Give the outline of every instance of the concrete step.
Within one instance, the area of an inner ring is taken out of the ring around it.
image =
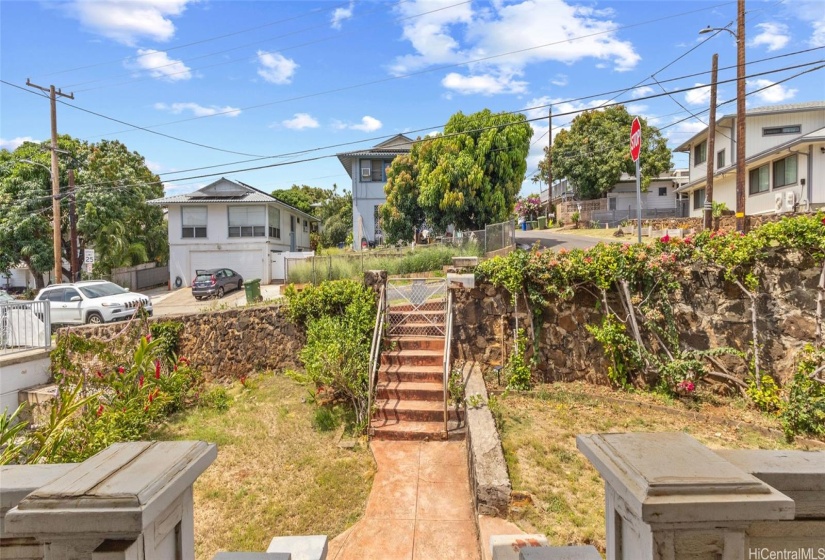
[[[379,382],[397,381],[404,382],[443,382],[443,366],[423,366],[393,365],[385,364],[379,366],[378,377]]]
[[[415,336],[411,337],[393,336],[384,340],[384,348],[390,348],[404,350],[427,350],[444,351],[445,340],[443,336],[439,337],[433,337]]]
[[[380,358],[381,364],[394,365],[425,366],[443,366],[444,360],[443,351],[425,350],[393,350],[382,352]]]
[[[374,418],[380,420],[394,420],[418,422],[443,422],[444,416],[443,401],[402,400],[392,399],[376,399],[376,405],[377,409]],[[457,419],[456,411],[451,407],[448,410],[448,418],[453,419]]]
[[[445,439],[444,426],[443,421],[437,422],[400,422],[396,420],[376,420],[372,422],[370,427],[371,437],[378,440],[432,441]],[[448,426],[448,440],[465,440],[465,432],[464,428],[459,429],[456,421],[449,421]]]
[[[377,399],[384,400],[392,399],[397,400],[430,401],[437,401],[443,404],[444,393],[443,388],[443,380],[435,382],[387,382],[379,383],[377,387]]]

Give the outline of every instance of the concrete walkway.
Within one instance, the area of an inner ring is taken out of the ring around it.
[[[400,560],[480,560],[479,550],[469,485],[465,441],[438,442],[373,441],[371,446],[378,468],[368,501],[365,516],[352,527],[331,541],[328,558],[332,560],[384,560],[390,558]]]

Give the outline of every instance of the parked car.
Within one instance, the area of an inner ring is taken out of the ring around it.
[[[34,301],[49,301],[51,324],[98,324],[131,318],[142,305],[151,317],[153,310],[150,297],[137,293],[133,293],[111,282],[98,280],[53,285],[42,289],[36,297]]]
[[[222,268],[206,270],[197,270],[195,279],[192,284],[192,293],[196,300],[200,300],[206,297],[213,297],[222,298],[225,293],[234,289],[243,289],[243,277],[232,269]]]

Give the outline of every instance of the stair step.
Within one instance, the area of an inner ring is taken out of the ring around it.
[[[421,366],[399,365],[384,364],[380,366],[378,373],[379,382],[395,381],[408,382],[443,382],[443,376],[444,374],[442,366]]]
[[[404,400],[390,399],[377,399],[375,404],[377,408],[374,418],[381,420],[399,420],[403,422],[409,421],[418,422],[443,422],[444,416],[443,401]],[[455,419],[457,418],[456,412],[453,407],[449,407],[448,412],[448,418]]]
[[[372,439],[383,440],[428,441],[445,439],[443,421],[437,422],[400,422],[396,420],[372,420],[371,427]],[[464,431],[456,432],[457,424],[454,420],[448,423],[449,439],[464,439]]]
[[[432,311],[408,311],[402,312],[390,311],[389,314],[391,325],[401,321],[420,322],[443,322],[445,317],[445,312],[442,310],[434,310]]]
[[[396,381],[379,383],[377,387],[377,398],[384,400],[392,399],[401,400],[426,401],[437,401],[443,405],[444,392],[443,387],[443,381],[435,382],[400,382]]]
[[[394,365],[443,366],[444,360],[444,356],[443,351],[427,350],[393,350],[382,352],[380,358],[382,364]]]
[[[403,350],[426,350],[443,351],[445,343],[444,337],[434,337],[414,336],[410,337],[398,336],[393,336],[384,340],[384,348],[393,348]]]

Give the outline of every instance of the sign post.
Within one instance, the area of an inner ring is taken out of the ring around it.
[[[91,274],[92,270],[95,260],[95,251],[92,249],[84,249],[84,263],[87,269],[87,272]]]
[[[642,243],[642,218],[641,187],[640,156],[642,140],[641,125],[637,116],[633,121],[631,128],[630,141],[630,150],[631,156],[636,165],[635,173],[636,177],[637,211],[637,224],[638,242]]]

